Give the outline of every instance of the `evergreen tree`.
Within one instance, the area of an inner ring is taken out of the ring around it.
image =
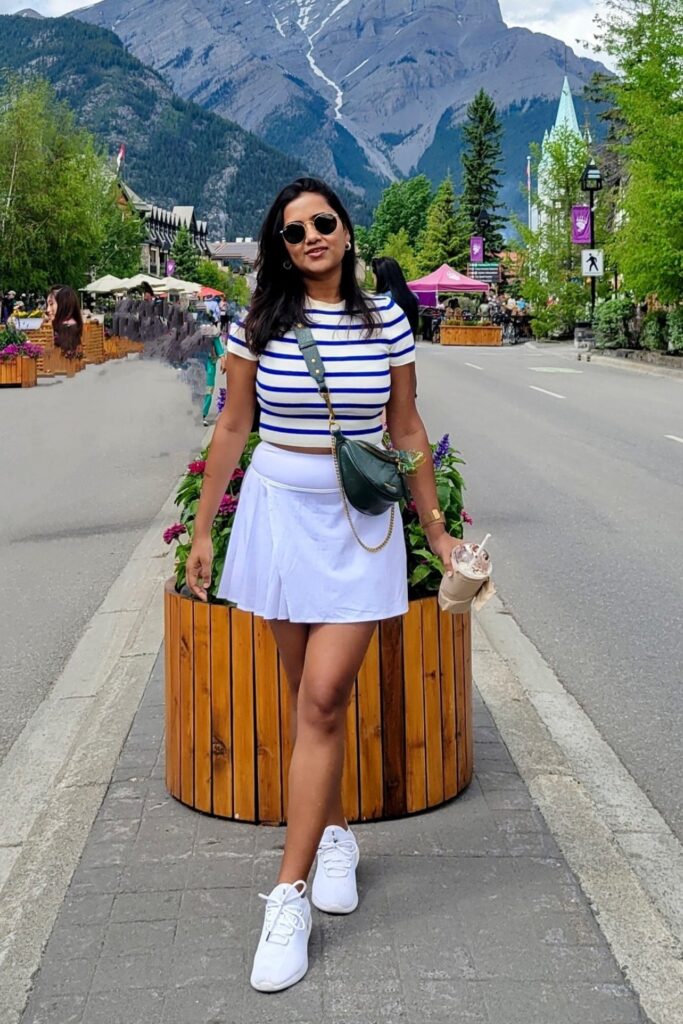
[[[416,247],[418,264],[422,274],[430,273],[445,263],[458,267],[465,267],[469,250],[469,241],[468,226],[463,217],[460,202],[456,199],[452,180],[449,175],[439,186],[428,211],[426,226],[419,238]]]
[[[503,207],[498,198],[501,184],[502,136],[502,127],[492,98],[482,88],[467,107],[467,119],[463,127],[465,146],[462,154],[463,176],[463,190],[462,207],[471,234],[480,234],[478,218],[481,211],[486,210],[491,222],[485,230],[485,259],[494,259],[503,247],[503,230],[506,219],[499,214]]]
[[[396,235],[403,229],[406,233],[409,246],[414,246],[420,233],[424,229],[428,210],[433,196],[432,185],[424,174],[404,181],[392,183],[383,193],[375,212],[373,224],[370,230],[370,245],[365,247],[370,250],[372,256],[380,253],[391,235]]]
[[[189,230],[186,226],[182,226],[178,231],[171,250],[171,256],[176,262],[175,276],[182,280],[195,281],[199,272],[200,258],[198,250],[194,246]]]
[[[404,227],[397,232],[390,235],[378,255],[393,258],[398,262],[405,276],[408,281],[416,279],[419,275],[419,269],[416,257],[409,240],[408,232]]]

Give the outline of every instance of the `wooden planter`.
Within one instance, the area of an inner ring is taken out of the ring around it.
[[[177,593],[171,580],[165,590],[166,782],[171,794],[186,805],[212,815],[254,823],[282,824],[286,821],[288,767],[291,750],[289,735],[289,691],[271,631],[264,620],[225,605],[206,605]],[[450,616],[439,611],[436,596],[411,603],[408,615],[380,623],[354,686],[346,721],[346,755],[343,778],[343,798],[347,816],[351,822],[404,816],[438,806],[463,791],[472,778],[471,639],[470,616]]]
[[[144,343],[131,341],[130,339],[117,336],[113,336],[104,341],[105,359],[114,359],[125,358],[128,354],[141,353],[144,348]]]
[[[471,326],[442,324],[440,328],[441,345],[478,346],[502,346],[502,328],[494,326]]]
[[[0,386],[31,387],[37,385],[37,360],[26,356],[19,356],[11,360],[0,362]]]
[[[92,321],[84,324],[82,345],[84,354],[84,360],[86,364],[100,364],[105,361],[104,340],[104,328],[102,324],[96,321]]]

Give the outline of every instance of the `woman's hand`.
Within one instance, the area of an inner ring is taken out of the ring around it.
[[[210,536],[200,537],[194,536],[191,551],[186,564],[186,582],[193,595],[205,603],[208,599],[207,590],[211,582],[211,577],[213,554],[213,548]]]
[[[443,532],[437,537],[433,538],[428,538],[432,552],[437,556],[441,558],[446,573],[450,576],[453,574],[451,557],[453,550],[465,544],[462,539],[451,537],[447,532]]]

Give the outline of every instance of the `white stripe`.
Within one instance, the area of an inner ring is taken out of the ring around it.
[[[472,363],[466,362],[465,365],[478,370],[483,370],[483,368],[482,367]]]
[[[564,400],[566,396],[563,396],[554,392],[538,387],[532,385],[528,385],[529,388],[559,399],[563,399]]]
[[[675,441],[676,441],[683,444],[683,438],[679,437],[675,435],[665,435],[665,438]]]

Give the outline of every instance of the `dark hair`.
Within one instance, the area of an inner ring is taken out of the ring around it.
[[[404,312],[410,324],[413,335],[417,336],[419,325],[419,305],[417,297],[408,287],[404,274],[399,264],[395,259],[388,257],[380,257],[372,260],[372,269],[376,279],[376,292],[381,293],[390,293],[397,304]]]
[[[142,283],[142,289],[143,295],[147,294],[151,294],[154,299],[154,293],[151,285],[148,282],[144,281]]]
[[[259,236],[259,252],[256,263],[257,282],[245,323],[245,334],[248,346],[254,354],[262,354],[269,340],[284,334],[296,323],[308,323],[304,308],[305,288],[303,279],[295,267],[286,270],[283,265],[289,257],[280,232],[283,226],[285,206],[306,192],[320,194],[337,214],[349,234],[351,245],[343,258],[340,290],[347,314],[359,316],[366,327],[366,336],[370,336],[379,324],[378,318],[359,285],[356,276],[356,262],[353,227],[347,211],[334,191],[322,180],[310,177],[302,177],[283,188],[266,214]]]
[[[74,351],[80,348],[83,328],[83,322],[78,295],[73,288],[66,286],[60,286],[52,289],[51,293],[55,296],[57,303],[57,309],[53,324],[56,345],[66,351]]]

